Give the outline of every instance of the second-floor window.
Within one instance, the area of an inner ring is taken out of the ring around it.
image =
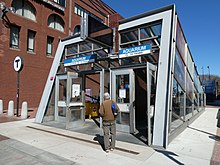
[[[55,14],[53,14],[49,16],[48,21],[48,26],[57,30],[64,32],[64,23],[63,19],[59,16]]]
[[[32,20],[36,21],[36,10],[33,5],[29,2],[25,0],[14,0],[12,3],[12,7],[16,8],[15,9],[15,13],[22,16]]]
[[[20,27],[16,26],[11,26],[10,31],[10,47],[13,48],[19,48],[19,37]]]
[[[28,30],[28,34],[27,47],[27,51],[30,52],[34,52],[35,50],[34,51],[35,47],[35,40],[36,32],[32,31],[33,30]]]

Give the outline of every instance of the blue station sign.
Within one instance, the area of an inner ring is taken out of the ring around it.
[[[119,58],[123,58],[137,56],[146,54],[150,54],[151,52],[151,44],[144,44],[146,45],[142,45],[133,47],[120,50],[119,51]]]
[[[73,66],[83,64],[95,62],[97,56],[96,54],[92,54],[92,55],[85,56],[72,58],[68,59],[65,59],[64,62],[64,66]]]

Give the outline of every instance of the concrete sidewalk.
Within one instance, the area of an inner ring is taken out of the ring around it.
[[[25,164],[29,165],[34,164],[80,164],[85,165],[89,164],[104,165],[102,164],[111,165],[115,164],[124,165],[147,165],[145,164],[160,165],[184,164],[191,165],[209,165],[212,158],[212,162],[218,162],[218,152],[220,135],[216,135],[217,130],[216,121],[217,108],[207,108],[189,127],[171,142],[166,150],[155,149],[145,146],[118,141],[116,142],[117,149],[107,154],[103,150],[97,139],[93,136],[52,127],[42,125],[34,123],[34,119],[29,119],[4,123],[0,123],[0,164]]]

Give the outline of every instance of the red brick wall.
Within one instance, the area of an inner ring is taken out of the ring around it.
[[[98,12],[99,10],[108,15],[114,14],[115,12],[107,7],[108,6],[103,6],[102,2],[98,0],[93,0],[93,2],[88,0],[84,0],[85,4],[79,0],[72,0],[72,12],[70,19],[69,17],[70,0],[65,1],[67,2],[65,12],[59,11],[49,5],[45,5],[45,3],[40,0],[28,0],[36,9],[37,21],[33,21],[21,16],[11,13],[7,13],[7,17],[10,22],[0,21],[0,99],[2,99],[4,104],[4,109],[7,109],[8,104],[9,100],[14,100],[16,106],[16,78],[17,74],[13,68],[13,61],[16,56],[21,56],[24,60],[24,65],[23,69],[20,73],[20,108],[23,100],[28,102],[28,107],[35,108],[33,107],[38,107],[42,94],[46,81],[50,68],[53,61],[53,57],[47,57],[46,54],[47,36],[54,37],[53,55],[54,57],[58,42],[58,41],[66,36],[68,36],[75,26],[80,24],[80,16],[74,14],[74,4],[76,3],[92,13],[102,19],[108,24],[108,19]],[[65,32],[61,32],[48,27],[47,22],[49,15],[55,13],[62,17],[65,23]],[[9,47],[10,33],[10,23],[21,27],[20,32],[19,49],[13,49]],[[35,49],[35,53],[27,53],[27,34],[28,30],[36,31]],[[1,0],[6,3],[6,6],[11,6],[12,0],[6,2],[6,0]],[[68,23],[71,18],[71,25]]]
[[[7,13],[8,18],[11,22],[9,23],[0,22],[1,32],[0,53],[1,51],[0,58],[0,99],[2,99],[4,104],[4,109],[7,109],[8,104],[9,100],[13,100],[16,104],[16,93],[17,88],[16,86],[17,74],[13,68],[13,62],[14,58],[18,55],[22,57],[24,61],[24,65],[23,69],[20,73],[20,107],[23,101],[27,101],[29,107],[38,107],[45,83],[54,57],[47,57],[46,55],[47,35],[54,37],[53,56],[54,56],[59,39],[67,36],[67,27],[64,33],[53,29],[48,27],[47,20],[50,14],[55,13],[59,15],[67,22],[68,17],[63,14],[57,13],[41,4],[34,1],[30,1],[35,8],[37,12],[37,20],[36,22],[15,14]],[[20,27],[19,49],[13,49],[9,47],[10,39],[10,23],[19,26]],[[32,30],[36,32],[35,45],[35,53],[27,53],[27,34],[28,30]],[[11,3],[7,3],[6,6],[11,6]],[[6,26],[2,24],[6,24]]]

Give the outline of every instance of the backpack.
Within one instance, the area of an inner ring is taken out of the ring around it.
[[[112,101],[111,107],[113,115],[116,116],[118,115],[118,111],[116,106]]]

